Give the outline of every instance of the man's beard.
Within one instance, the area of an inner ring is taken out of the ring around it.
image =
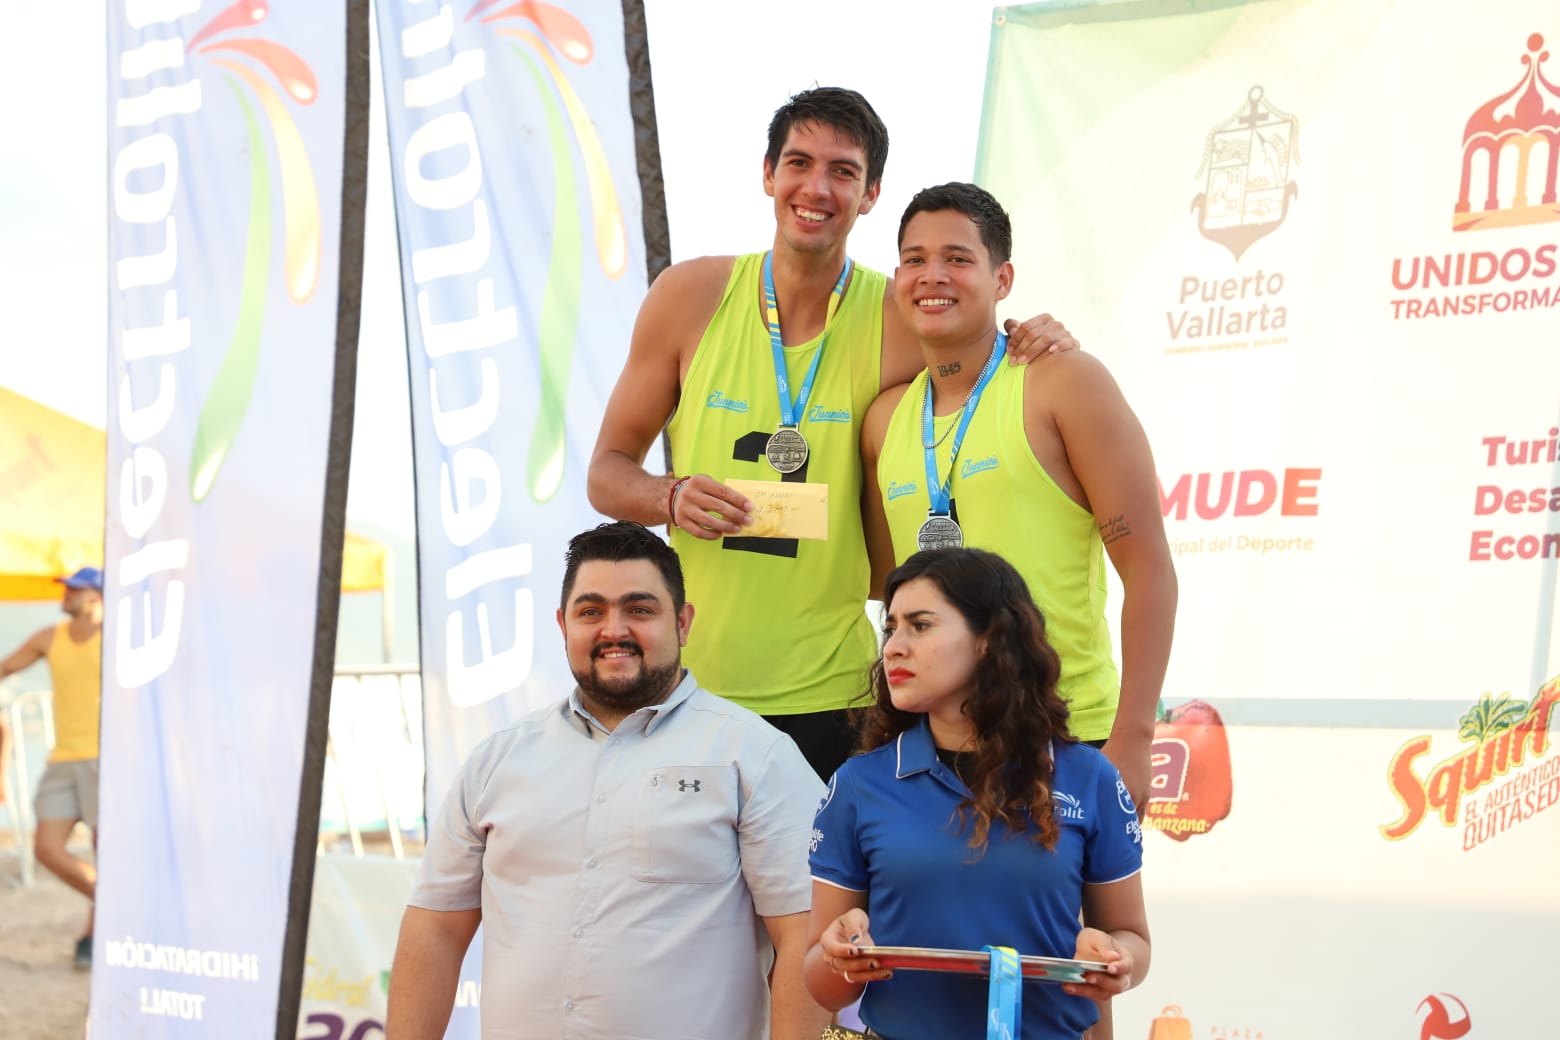
[[[681,679],[680,659],[662,667],[652,667],[644,662],[642,649],[637,643],[626,641],[595,646],[592,651],[590,669],[573,673],[582,693],[591,700],[615,711],[630,713],[638,709],[664,700]],[[602,653],[609,650],[629,650],[639,655],[640,669],[637,675],[618,678],[603,678],[597,672],[596,664]]]

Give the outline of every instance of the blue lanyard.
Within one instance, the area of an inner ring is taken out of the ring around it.
[[[981,948],[990,954],[990,982],[988,991],[987,1040],[1015,1040],[1019,1036],[1018,1025],[1021,1015],[1022,996],[1020,962],[1016,949],[988,945]]]
[[[991,356],[966,402],[951,442],[948,476],[945,482],[939,482],[936,461],[936,448],[923,443],[928,492],[932,514],[945,516],[950,513],[950,487],[956,461],[962,442],[985,388],[994,376],[1000,359],[1006,351],[1007,337],[1005,333],[998,333]],[[923,419],[923,430],[929,431],[933,428],[932,377],[929,370],[924,390]]]
[[[765,297],[765,320],[771,344],[783,426],[797,427],[805,410],[825,347],[829,328],[842,300],[846,284],[853,266],[851,259],[847,257],[839,277],[832,291],[827,313],[824,333],[794,403],[790,398],[777,301],[772,272],[772,251],[765,254],[763,266],[763,285]]]

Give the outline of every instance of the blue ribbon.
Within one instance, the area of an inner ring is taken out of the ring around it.
[[[1020,961],[1016,950],[1010,947],[985,945],[982,949],[990,954],[990,981],[988,995],[987,1040],[1015,1040],[1019,1036],[1018,1025],[1020,1020],[1022,998]]]
[[[967,401],[953,436],[951,446],[947,482],[939,481],[936,462],[936,448],[923,443],[931,515],[949,516],[951,505],[951,483],[958,454],[965,435],[985,388],[997,372],[998,362],[1006,351],[1007,335],[999,332],[995,340],[993,351]],[[933,429],[932,377],[928,370],[924,393],[922,429],[929,432]]]
[[[778,304],[772,271],[772,251],[765,254],[763,266],[763,285],[765,297],[765,320],[770,339],[783,426],[798,427],[805,410],[827,340],[828,329],[840,305],[853,264],[848,256],[831,294],[824,333],[794,403],[790,397],[779,318]]]

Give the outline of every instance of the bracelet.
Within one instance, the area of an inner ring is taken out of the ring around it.
[[[667,512],[670,526],[674,528],[678,527],[675,515],[675,503],[677,494],[692,476],[684,476],[675,480],[670,489],[667,504]]]

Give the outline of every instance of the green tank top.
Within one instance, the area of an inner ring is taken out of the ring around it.
[[[688,598],[697,611],[684,659],[703,687],[761,714],[790,715],[842,708],[864,691],[878,642],[864,609],[870,578],[859,506],[864,477],[859,452],[860,422],[879,391],[885,276],[857,265],[831,326],[801,429],[810,446],[806,466],[782,479],[828,484],[828,540],[733,537],[708,542],[674,530],[671,539],[684,567]],[[781,421],[770,342],[759,301],[763,253],[738,257],[724,296],[691,361],[678,408],[668,426],[674,473],[706,473],[716,479],[782,480],[766,461],[765,443]],[[823,336],[785,350],[788,379],[795,393]]]
[[[1106,592],[1104,547],[1094,518],[1057,486],[1033,455],[1025,433],[1023,406],[1026,368],[1003,364],[990,382],[969,425],[950,484],[953,512],[963,531],[965,545],[1001,554],[1022,574],[1046,620],[1047,638],[1062,659],[1059,691],[1071,710],[1070,729],[1081,740],[1108,738],[1119,698],[1119,681],[1105,615]],[[897,564],[917,551],[916,534],[929,509],[920,427],[927,373],[923,371],[912,383],[890,418],[876,473],[888,520]],[[937,449],[939,476],[946,479],[953,436],[949,435]],[[957,422],[959,414],[934,418],[934,442]]]

